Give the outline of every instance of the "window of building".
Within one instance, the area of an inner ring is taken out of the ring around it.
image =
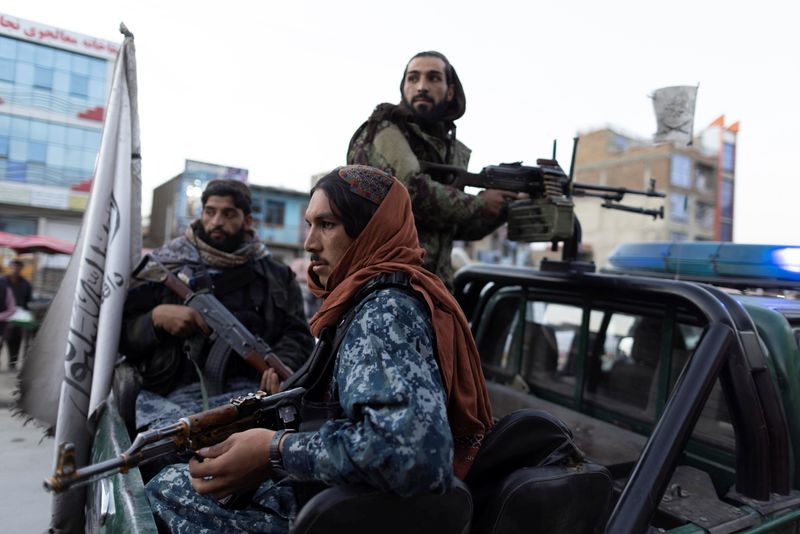
[[[50,123],[42,120],[7,115],[0,113],[0,159],[3,163],[0,175],[8,180],[64,185],[70,185],[91,175],[94,168],[101,135],[99,130]]]
[[[722,160],[723,170],[730,172],[734,171],[735,149],[734,144],[728,143],[723,143],[723,149]]]
[[[36,47],[35,58],[35,64],[39,66],[44,67],[52,68],[54,65],[55,54],[55,50],[51,48],[43,46]]]
[[[27,156],[27,161],[35,163],[46,163],[47,144],[42,142],[36,141],[29,141],[28,145]]]
[[[285,202],[267,200],[265,204],[265,216],[264,220],[267,225],[278,226],[284,226],[285,210]]]
[[[70,91],[70,85],[71,75],[69,72],[58,69],[54,70],[53,83],[53,92],[59,95],[68,95]]]
[[[673,154],[671,162],[670,181],[673,186],[688,188],[691,187],[691,160],[689,157],[679,154]]]
[[[37,232],[37,220],[34,218],[30,218],[15,216],[11,217],[5,216],[0,216],[0,231],[21,235],[35,235]]]
[[[82,159],[82,151],[74,149],[70,149],[65,152],[65,167],[72,169],[78,170],[82,169],[83,162]]]
[[[49,144],[47,152],[47,159],[46,164],[51,167],[60,168],[64,166],[65,160],[65,148],[62,146],[51,144]]]
[[[688,221],[688,197],[686,194],[676,193],[670,193],[670,220],[677,222],[684,222]]]
[[[48,173],[45,165],[37,162],[28,162],[27,167],[27,172],[26,181],[30,183],[35,183],[53,185],[63,185],[60,180]]]
[[[29,134],[29,120],[25,118],[21,117],[13,116],[10,121],[10,129],[9,131],[10,137],[18,139],[26,139]]]
[[[714,172],[713,168],[702,164],[697,164],[695,172],[695,180],[696,188],[699,192],[706,193],[714,190]]]
[[[720,241],[732,241],[732,230],[733,226],[731,222],[722,222],[720,230]]]
[[[31,43],[22,41],[17,41],[17,52],[16,59],[21,62],[33,63],[35,62],[35,58],[36,48],[40,45],[35,45]]]
[[[14,76],[15,68],[14,62],[12,60],[4,58],[0,58],[0,80],[11,82],[13,82],[15,78]]]
[[[54,66],[58,69],[65,71],[69,71],[71,66],[71,53],[66,51],[60,50],[55,50],[54,55]]]
[[[75,96],[83,97],[84,98],[88,96],[89,77],[85,75],[78,74],[72,73],[70,77],[70,95]]]
[[[0,58],[15,59],[16,57],[16,40],[4,36],[0,36]]]
[[[107,65],[106,61],[98,59],[90,59],[90,73],[91,77],[98,79],[105,79],[107,71]]]
[[[67,127],[62,125],[52,124],[48,124],[48,140],[52,145],[53,143],[58,144],[65,145],[67,141]]]
[[[26,181],[27,169],[27,164],[23,161],[12,160],[7,161],[5,179],[11,181],[23,182]],[[12,150],[13,148],[13,142],[12,144]]]
[[[15,138],[12,136],[9,140],[9,159],[18,162],[23,162],[27,160],[27,141]]]
[[[81,150],[82,157],[82,161],[81,168],[86,171],[87,175],[91,173],[94,169],[97,156],[97,150]]]
[[[33,86],[34,76],[34,67],[31,63],[17,62],[15,72],[15,82],[16,87],[28,90]]]
[[[90,75],[90,59],[86,56],[78,54],[72,54],[71,71],[77,74]]]
[[[52,90],[53,84],[53,69],[45,67],[35,66],[34,69],[34,75],[33,86],[38,89]]]
[[[38,141],[47,141],[48,134],[47,129],[47,123],[41,121],[35,120],[31,120],[29,126],[29,136],[31,140]]]
[[[101,132],[93,130],[84,130],[83,146],[84,148],[94,150],[98,150],[100,145],[101,139]]]
[[[616,134],[612,138],[611,146],[613,151],[617,152],[621,152],[625,150],[628,146],[630,142],[626,137]]]
[[[729,218],[733,218],[733,182],[725,178],[722,182],[722,188],[720,196],[721,210],[722,217]]]
[[[688,234],[684,232],[676,232],[672,231],[674,232],[670,232],[670,241],[675,242],[680,242],[687,241],[688,239]]]
[[[698,225],[704,229],[709,229],[713,226],[714,213],[713,206],[704,202],[697,202],[695,206],[695,220]]]

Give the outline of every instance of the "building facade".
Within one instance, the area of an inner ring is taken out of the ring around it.
[[[248,170],[188,160],[183,172],[154,189],[149,229],[146,246],[153,248],[161,245],[173,238],[182,235],[190,223],[201,216],[201,195],[209,180],[220,178],[237,179],[247,183]],[[251,192],[253,223],[257,236],[266,243],[274,256],[288,264],[294,259],[302,257],[306,230],[304,218],[309,193],[282,188],[249,184]]]
[[[0,14],[0,230],[22,235],[39,234],[74,242],[78,235],[101,138],[106,102],[118,44],[5,14]],[[65,267],[67,257],[43,257],[41,261],[57,271]]]
[[[646,190],[652,182],[657,190],[666,194],[664,199],[629,195],[622,203],[650,208],[664,207],[664,219],[653,219],[619,211],[604,209],[596,198],[575,198],[576,212],[582,225],[583,242],[593,248],[596,263],[603,267],[610,252],[620,243],[635,241],[693,241],[702,240],[731,241],[733,233],[733,195],[735,180],[735,155],[738,124],[724,126],[724,118],[720,117],[698,135],[691,146],[681,146],[671,143],[656,143],[606,128],[580,134],[575,161],[574,179],[578,182]]]

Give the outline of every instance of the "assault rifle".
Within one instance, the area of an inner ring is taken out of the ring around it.
[[[209,374],[213,377],[222,377],[228,353],[232,350],[259,372],[259,376],[269,368],[274,369],[282,381],[292,374],[292,370],[281,361],[266,342],[252,334],[214,295],[211,291],[193,291],[188,284],[188,279],[182,280],[183,274],[175,275],[151,255],[146,255],[134,271],[133,276],[138,279],[162,284],[183,300],[183,304],[198,311],[212,331],[210,338],[213,343],[207,359],[206,369],[212,368]],[[210,389],[212,394],[220,393],[223,385],[211,382]]]
[[[604,200],[603,207],[648,215],[654,218],[663,218],[663,207],[652,209],[619,204],[626,194],[663,198],[665,194],[655,190],[655,181],[651,180],[649,189],[643,190],[579,183],[572,181],[571,177],[566,175],[555,159],[537,159],[537,166],[525,166],[520,162],[486,166],[478,173],[471,173],[457,166],[420,161],[422,171],[445,177],[445,182],[455,187],[471,186],[487,189],[497,189],[527,194],[530,199],[513,201],[510,205],[508,216],[508,238],[513,241],[534,242],[545,242],[571,239],[575,231],[574,205],[572,196],[598,197]]]
[[[232,399],[229,404],[185,417],[170,425],[146,431],[138,434],[129,448],[117,457],[81,468],[76,468],[74,444],[64,443],[59,445],[55,473],[44,481],[45,488],[51,492],[60,493],[118,473],[126,473],[131,469],[157,458],[174,453],[187,456],[202,448],[222,442],[232,434],[252,428],[297,428],[299,424],[299,408],[301,398],[305,392],[305,388],[296,388],[271,395],[261,391]]]

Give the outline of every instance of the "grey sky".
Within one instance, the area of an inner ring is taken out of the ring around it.
[[[405,62],[417,51],[434,48],[448,55],[465,86],[468,104],[465,116],[458,123],[458,136],[473,149],[471,170],[503,161],[533,161],[550,154],[553,138],[558,140],[560,161],[568,165],[572,137],[578,132],[609,124],[636,136],[650,137],[656,128],[649,94],[659,86],[700,84],[695,119],[695,132],[723,113],[728,123],[741,121],[737,158],[735,241],[800,244],[800,232],[796,231],[800,170],[792,154],[798,152],[796,128],[800,123],[800,33],[796,32],[797,9],[785,2],[721,2],[566,1],[547,3],[496,1],[297,1],[293,2],[97,1],[5,0],[3,13],[119,42],[118,23],[123,20],[136,37],[143,158],[145,213],[149,212],[151,189],[181,171],[186,158],[248,168],[253,183],[307,190],[310,175],[343,163],[349,137],[378,102],[399,100],[399,84]]]

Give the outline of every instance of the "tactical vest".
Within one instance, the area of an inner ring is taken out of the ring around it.
[[[339,394],[333,374],[339,350],[344,338],[354,319],[359,304],[372,293],[386,288],[398,288],[419,299],[423,298],[411,287],[409,275],[404,272],[380,273],[368,281],[354,296],[349,309],[335,327],[327,327],[322,330],[317,344],[306,364],[290,377],[282,386],[284,390],[300,386],[305,387],[307,391],[302,400],[300,409],[301,423],[299,430],[305,432],[318,430],[326,421],[346,418],[339,400]],[[325,488],[325,484],[314,482],[293,482],[293,486],[298,503],[301,506],[317,493]]]

